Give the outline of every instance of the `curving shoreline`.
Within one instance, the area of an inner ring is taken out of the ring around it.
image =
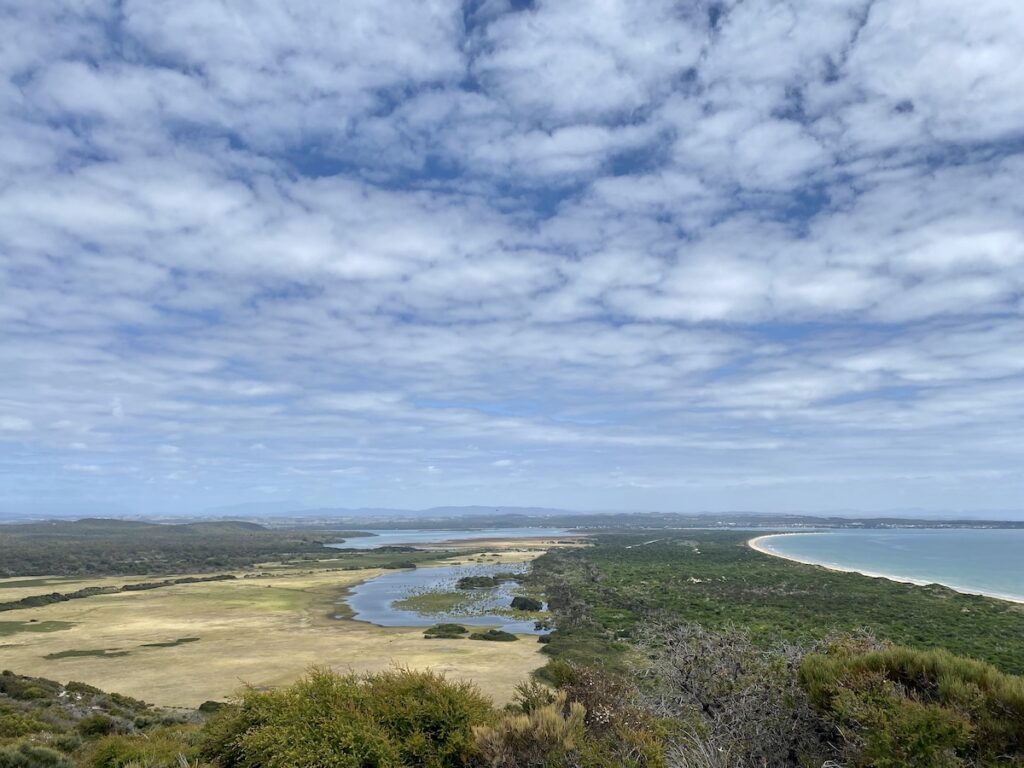
[[[954,584],[943,583],[879,572],[870,571],[812,560],[781,553],[762,543],[768,539],[786,536],[817,535],[823,531],[808,531],[767,534],[755,537],[747,541],[748,546],[759,553],[793,562],[821,567],[835,572],[854,573],[873,578],[884,579],[895,582],[920,586],[925,586],[936,583],[962,594],[985,597],[1018,604],[1024,604],[1024,598],[1005,594],[981,590]]]

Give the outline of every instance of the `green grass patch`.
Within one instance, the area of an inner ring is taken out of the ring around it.
[[[272,573],[281,572],[335,570],[347,571],[369,569],[398,569],[429,564],[452,557],[453,551],[378,552],[357,550],[348,552],[339,551],[336,556],[322,557],[315,560],[305,559],[261,564],[259,569]]]
[[[56,660],[68,658],[90,657],[107,658],[114,658],[129,655],[129,651],[118,649],[91,649],[87,650],[73,649],[47,654],[43,658],[49,660]]]
[[[30,579],[24,579],[0,581],[0,589],[15,588],[43,587],[48,586],[54,583],[59,583],[61,580],[46,578],[32,578]]]
[[[74,622],[60,621],[0,621],[0,637],[4,637],[23,632],[28,632],[45,633],[59,631],[68,629],[74,626]]]
[[[474,601],[464,592],[425,592],[420,594],[416,594],[394,602],[393,607],[400,610],[407,610],[425,614],[442,614],[460,612],[466,612],[470,610]]]
[[[146,648],[162,648],[173,647],[200,641],[200,637],[184,637],[169,641],[143,644],[139,647]]]

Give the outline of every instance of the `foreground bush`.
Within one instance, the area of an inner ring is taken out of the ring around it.
[[[588,768],[655,768],[664,765],[665,738],[669,725],[667,721],[654,715],[642,704],[639,690],[631,680],[598,667],[579,666],[555,659],[545,669],[546,677],[556,686],[558,693],[566,703],[563,712],[568,715],[575,704],[583,708],[586,738],[577,761],[566,764]],[[537,687],[520,687],[520,700],[543,703],[542,697],[538,699]]]
[[[647,706],[656,713],[675,722],[678,730],[673,746],[674,764],[742,768],[757,766],[821,765],[834,754],[824,740],[827,727],[813,709],[797,678],[802,652],[790,646],[767,648],[755,643],[747,633],[739,629],[715,630],[692,624],[650,626],[640,640],[650,660],[644,688]]]
[[[48,748],[23,743],[15,746],[0,747],[0,768],[73,768],[73,763],[66,757],[58,752]]]
[[[954,655],[944,650],[918,650],[899,646],[865,652],[842,645],[831,648],[828,653],[806,656],[799,675],[815,706],[833,723],[842,736],[847,759],[855,766],[933,768],[952,768],[957,766],[1024,765],[1024,678],[1003,674],[990,665]]]
[[[293,768],[297,766],[321,766],[333,768],[446,768],[467,764],[473,741],[473,726],[483,725],[494,715],[489,703],[471,684],[451,682],[434,673],[403,670],[364,676],[336,674],[316,669],[292,686],[272,692],[247,691],[236,705],[215,716],[207,726],[201,752],[205,758],[224,768]]]
[[[198,731],[196,727],[180,726],[156,729],[144,734],[106,736],[89,747],[80,763],[86,768],[177,768],[194,765],[198,755]]]
[[[585,729],[585,708],[579,703],[568,703],[564,692],[552,696],[549,702],[528,709],[503,713],[494,725],[477,726],[475,733],[474,763],[489,768],[552,768],[581,765],[581,753],[586,742]]]
[[[554,690],[535,682],[519,684],[516,699],[493,723],[474,728],[475,742],[472,765],[485,768],[659,768],[664,765],[664,744],[657,722],[634,706],[634,698],[627,682],[596,669],[577,668],[556,663],[551,671],[565,683],[563,688]],[[594,708],[593,712],[588,711],[583,700],[589,701]]]

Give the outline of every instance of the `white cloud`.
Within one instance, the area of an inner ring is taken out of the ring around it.
[[[0,431],[20,432],[24,432],[32,430],[33,426],[31,421],[21,417],[5,415],[0,415]]]
[[[230,503],[255,491],[331,503],[342,484],[351,503],[404,504],[496,502],[647,507],[825,504],[844,483],[866,482],[865,503],[884,508],[887,492],[917,494],[921,505],[1002,504],[1020,496],[1021,360],[1024,242],[1021,145],[1024,23],[1012,2],[782,2],[631,5],[610,0],[574,6],[543,1],[521,10],[491,2],[466,15],[456,2],[325,5],[258,2],[239,15],[223,4],[126,2],[117,18],[106,3],[25,4],[8,12],[0,91],[0,361],[1,497],[15,504],[44,492],[148,504],[154,486],[188,487],[175,506]],[[943,476],[959,478],[939,496],[927,484]],[[731,489],[756,486],[767,496],[741,497]]]

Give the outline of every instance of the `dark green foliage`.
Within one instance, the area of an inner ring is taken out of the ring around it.
[[[73,623],[65,621],[33,621],[0,621],[0,637],[12,635],[22,632],[45,633],[65,630],[73,626]]]
[[[330,766],[334,768],[403,768],[446,768],[465,764],[472,744],[472,729],[491,718],[490,703],[470,684],[450,682],[430,672],[396,671],[360,677],[317,670],[288,688],[270,692],[248,691],[237,704],[214,717],[207,726],[202,753],[223,768],[269,768],[273,766]]]
[[[456,583],[457,589],[469,589],[492,588],[502,583],[492,576],[478,575],[461,577]]]
[[[52,697],[57,697],[64,688],[58,683],[48,680],[17,675],[8,670],[4,670],[0,676],[0,702],[5,698],[17,700],[30,700],[39,699],[47,696]]]
[[[1024,764],[1024,678],[1003,674],[990,665],[956,656],[944,650],[918,650],[900,646],[866,651],[840,644],[825,654],[809,655],[804,661],[799,674],[814,704],[834,723],[844,740],[847,759],[857,766],[939,768],[980,765]]]
[[[116,723],[114,719],[104,714],[98,713],[84,717],[77,722],[76,727],[81,735],[87,738],[105,735],[112,733],[116,727]]]
[[[6,704],[0,704],[0,740],[19,737],[47,730],[49,725],[37,718],[34,714]]]
[[[53,757],[62,753],[74,754],[76,759],[94,743],[112,733],[139,736],[142,732],[171,723],[179,723],[188,717],[154,709],[143,702],[119,694],[107,693],[84,683],[72,682],[65,685],[42,678],[26,677],[5,670],[0,676],[0,740],[22,739],[20,743],[7,744],[0,765],[35,767],[56,766],[65,768],[72,763]],[[160,768],[159,764],[143,762],[147,768]],[[168,768],[178,768],[177,763],[168,763]]]
[[[511,633],[505,631],[494,629],[489,629],[484,632],[477,632],[470,635],[471,640],[507,642],[519,640],[517,636]]]
[[[20,744],[0,748],[0,768],[74,768],[73,764],[66,756],[54,750],[24,742]]]
[[[456,583],[457,589],[467,589],[492,588],[511,581],[517,581],[522,577],[518,574],[507,572],[503,572],[490,575],[471,575],[460,578]]]
[[[459,624],[449,623],[442,623],[432,626],[424,631],[425,638],[459,639],[465,636],[468,632],[467,628]]]
[[[143,648],[150,647],[158,647],[160,648],[173,647],[200,641],[200,637],[183,637],[171,641],[143,644],[139,646]]]
[[[220,570],[246,566],[259,562],[296,556],[331,557],[338,552],[324,545],[336,541],[339,535],[326,532],[274,531],[255,524],[236,522],[194,523],[173,525],[113,520],[78,520],[80,521],[0,525],[0,576],[175,573]]]
[[[79,749],[83,743],[81,736],[76,731],[70,731],[52,735],[48,745],[65,753],[72,753]]]
[[[524,596],[515,596],[511,602],[511,607],[516,610],[525,611],[540,611],[543,607],[543,603],[536,599]]]
[[[418,567],[416,561],[407,560],[401,561],[391,562],[381,566],[382,568],[389,569],[414,569]]]
[[[85,768],[126,768],[140,766],[147,768],[179,768],[182,764],[193,765],[198,757],[198,731],[196,727],[177,726],[169,728],[160,728],[152,730],[143,735],[111,735],[99,740],[86,751],[81,764]]]
[[[68,593],[55,592],[42,595],[35,595],[23,598],[19,600],[0,603],[0,611],[18,610],[24,608],[37,607],[77,599],[81,599],[99,595],[129,592],[144,591],[182,584],[235,580],[237,576],[226,574],[213,576],[203,577],[184,577],[154,582],[145,582],[130,584],[119,587],[114,586],[98,587],[88,587]]]
[[[70,649],[62,651],[46,654],[43,658],[50,660],[57,660],[65,658],[90,657],[107,658],[115,658],[129,655],[130,652],[118,649]]]
[[[534,561],[531,584],[543,589],[558,626],[544,652],[582,662],[603,661],[615,664],[627,648],[615,642],[630,639],[638,625],[654,617],[687,621],[713,629],[742,626],[754,640],[773,645],[781,641],[808,643],[836,633],[865,629],[881,639],[905,645],[938,648],[987,661],[1007,672],[1024,674],[1024,611],[1013,604],[984,597],[962,594],[937,586],[923,587],[828,570],[764,555],[745,546],[750,534],[736,531],[659,532],[660,540],[650,545],[651,534],[596,536],[594,546],[571,550],[554,550]]]

